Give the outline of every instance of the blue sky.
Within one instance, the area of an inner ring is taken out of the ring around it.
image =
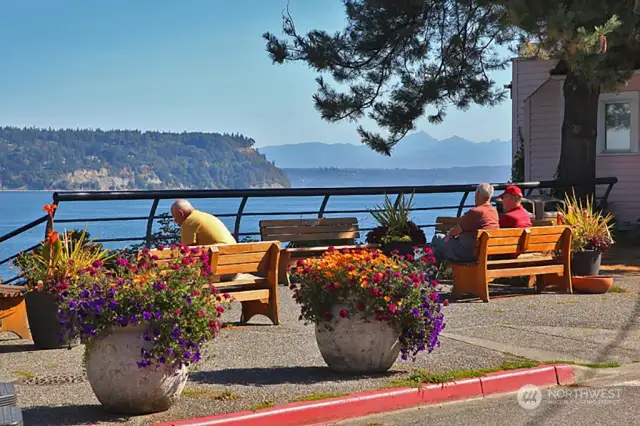
[[[330,124],[322,121],[313,106],[311,97],[315,90],[314,73],[301,64],[273,65],[267,56],[261,34],[267,30],[280,35],[282,11],[288,0],[115,0],[101,1],[79,0],[21,0],[3,2],[0,20],[0,125],[49,127],[118,128],[187,131],[239,132],[257,140],[257,146],[314,141],[357,143],[356,125],[351,123]],[[424,118],[417,127],[440,140],[455,134],[472,140],[511,139],[511,105],[509,99],[494,109],[475,107],[466,112],[451,110],[444,123],[432,126]],[[290,0],[290,10],[300,31],[319,28],[333,31],[342,28],[345,18],[340,0]],[[509,84],[511,73],[509,69],[493,75],[498,84]]]

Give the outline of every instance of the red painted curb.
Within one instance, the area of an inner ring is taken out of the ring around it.
[[[334,398],[311,402],[290,403],[267,409],[256,411],[245,411],[162,423],[153,426],[213,426],[217,425],[232,426],[303,426],[323,424],[385,412],[415,407],[420,405],[435,404],[463,399],[477,398],[499,393],[512,392],[527,384],[545,387],[561,384],[568,384],[576,382],[572,367],[565,365],[550,365],[531,368],[491,373],[479,378],[464,379],[442,384],[432,384],[417,388],[404,388],[369,391],[354,393],[346,397]]]

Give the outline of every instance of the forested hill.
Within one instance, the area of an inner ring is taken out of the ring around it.
[[[83,189],[87,190],[144,189],[289,187],[291,183],[285,174],[253,149],[254,140],[239,134],[147,132],[131,130],[61,130],[5,127],[0,129],[0,189]]]

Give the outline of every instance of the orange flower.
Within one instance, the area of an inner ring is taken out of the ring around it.
[[[51,244],[53,244],[58,240],[59,236],[58,232],[53,231],[49,231],[47,234],[47,238]]]
[[[51,218],[53,215],[53,214],[57,208],[57,205],[53,204],[46,204],[43,209],[43,211],[45,211]]]

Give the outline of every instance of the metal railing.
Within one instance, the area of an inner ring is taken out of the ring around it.
[[[53,193],[53,203],[57,205],[64,203],[96,201],[150,200],[152,204],[148,216],[109,217],[103,218],[95,217],[64,219],[56,219],[56,223],[78,223],[146,221],[146,232],[144,236],[95,239],[99,243],[132,242],[144,242],[148,247],[154,243],[153,231],[154,221],[161,218],[157,213],[160,200],[189,199],[241,199],[237,212],[216,214],[220,218],[228,217],[234,218],[233,233],[235,238],[261,235],[257,232],[240,232],[243,217],[251,216],[270,217],[274,216],[311,215],[321,218],[325,215],[369,213],[371,209],[326,210],[330,197],[343,196],[357,196],[396,195],[396,203],[400,202],[400,194],[445,194],[462,193],[461,199],[457,205],[431,206],[413,206],[412,211],[456,210],[458,218],[464,210],[473,206],[467,203],[470,194],[474,193],[477,185],[465,184],[459,185],[407,186],[372,187],[289,188],[285,189],[202,190],[119,191],[59,192]],[[282,198],[284,197],[323,197],[317,210],[301,211],[276,211],[244,212],[249,198]],[[588,182],[574,182],[548,181],[516,183],[524,190],[525,196],[531,195],[533,191],[559,189],[568,189],[581,186],[606,186],[604,194],[597,198],[598,206],[606,205],[611,189],[619,180],[614,177],[596,179]],[[0,243],[10,240],[48,221],[48,216],[43,216],[0,237]],[[23,252],[29,252],[39,245],[34,245],[0,260],[0,266],[10,262]],[[504,189],[508,183],[493,184],[497,192]],[[435,223],[417,224],[422,228],[434,227]],[[17,276],[4,281],[5,284],[11,283],[20,277]],[[368,231],[372,228],[361,228],[362,231]]]

